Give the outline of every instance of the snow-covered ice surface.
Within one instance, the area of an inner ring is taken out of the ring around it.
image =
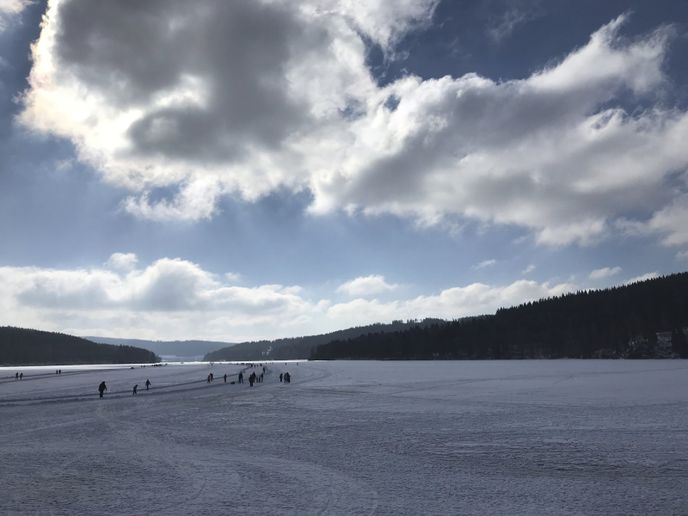
[[[0,514],[414,514],[688,514],[688,361],[539,361],[377,362],[271,363],[264,382],[253,387],[223,382],[222,374],[236,375],[241,365],[201,364],[95,370],[63,368],[63,375],[54,375],[54,369],[24,369],[24,381],[13,380],[16,369],[0,369]],[[95,388],[104,379],[110,390],[99,400]],[[280,384],[278,375],[287,370],[292,374],[292,384]],[[131,396],[132,384],[139,383],[139,396]],[[210,370],[216,376],[212,385],[205,380]],[[145,392],[145,378],[151,378],[152,390]]]

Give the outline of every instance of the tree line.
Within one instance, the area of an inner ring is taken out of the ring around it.
[[[97,344],[85,339],[65,334],[13,327],[0,327],[0,364],[7,365],[73,364],[120,363],[154,363],[159,361],[158,357],[151,351],[131,346],[119,345]]]
[[[317,346],[310,355],[311,359],[497,359],[540,358],[651,358],[662,356],[659,351],[668,339],[670,356],[688,358],[688,273],[679,273],[628,285],[593,291],[583,291],[500,309],[493,315],[460,319],[423,327],[417,326],[400,331],[385,333],[375,332],[348,339],[340,339]]]
[[[426,319],[422,321],[405,321],[398,320],[388,324],[379,323],[370,325],[345,329],[326,334],[269,340],[245,342],[211,352],[205,355],[204,360],[210,361],[231,360],[275,360],[304,359],[309,357],[316,346],[336,340],[346,339],[370,333],[381,333],[399,331],[410,327],[430,325],[445,322],[439,319]]]

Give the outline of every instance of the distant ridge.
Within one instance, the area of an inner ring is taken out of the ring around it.
[[[688,358],[688,271],[622,286],[593,291],[585,291],[537,301],[499,310],[493,315],[457,320],[445,324],[411,328],[400,331],[365,335],[321,344],[310,354],[312,359],[492,359],[539,358]]]
[[[167,341],[136,339],[116,338],[92,336],[86,338],[95,342],[106,344],[125,345],[140,347],[151,351],[161,356],[174,356],[182,358],[200,358],[207,353],[216,350],[234,345],[233,343],[220,341],[192,340],[183,340]]]
[[[398,331],[407,328],[419,326],[440,325],[446,322],[440,319],[425,319],[421,321],[394,321],[389,324],[376,324],[346,329],[324,334],[309,336],[268,340],[244,342],[206,354],[204,359],[209,361],[230,360],[277,360],[300,359],[309,358],[314,347],[334,340],[351,338],[371,333],[382,333]]]
[[[136,347],[116,345],[98,344],[86,339],[65,334],[13,327],[0,327],[0,365],[79,364],[116,363],[154,363],[160,361],[154,352]]]

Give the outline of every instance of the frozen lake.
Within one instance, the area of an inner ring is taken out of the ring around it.
[[[100,370],[62,367],[62,376],[49,369],[0,369],[0,513],[85,514],[438,514],[688,514],[688,361],[542,361],[384,362],[271,363],[264,382],[253,387],[230,383],[242,366],[198,364]],[[109,389],[101,401],[95,388],[104,379]],[[292,372],[292,384],[280,384],[279,373]],[[14,372],[24,370],[24,380],[15,381]],[[131,396],[133,383],[139,383],[139,396]],[[212,385],[205,380],[210,370],[216,376]],[[150,392],[143,385],[147,377],[153,383]]]

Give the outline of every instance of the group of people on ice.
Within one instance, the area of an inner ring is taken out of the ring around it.
[[[262,383],[264,380],[264,376],[267,372],[267,368],[261,364],[259,364],[260,370],[260,374],[257,374],[256,371],[252,371],[248,377],[248,381],[250,388],[256,383]],[[289,372],[280,373],[279,378],[280,382],[289,383],[291,382],[291,376]],[[244,369],[238,373],[238,378],[237,383],[242,384],[244,383]],[[256,364],[250,364],[249,367],[253,368]],[[227,375],[225,373],[224,377],[226,382]],[[209,375],[212,376],[212,373]]]
[[[264,376],[267,371],[266,367],[260,364],[261,370],[260,374],[257,374],[253,370],[248,377],[248,381],[251,388],[256,383],[262,383],[264,379]],[[291,376],[289,372],[284,372],[279,375],[280,382],[286,383],[290,383],[291,380]],[[108,390],[105,381],[102,381],[98,387],[99,397],[103,398],[105,392]],[[238,384],[244,384],[244,372],[243,370],[238,373]],[[207,383],[212,383],[214,379],[214,373],[209,373],[206,379]],[[134,384],[132,391],[132,395],[137,395],[138,391],[138,384]],[[145,383],[146,390],[150,390],[151,383],[148,378]],[[16,379],[23,379],[23,374],[17,372]],[[223,376],[224,383],[227,383],[228,374],[227,376],[226,372]],[[250,367],[254,367],[253,363]]]
[[[253,372],[252,372],[248,379],[250,387],[253,387],[254,383],[262,383],[264,378],[264,374],[263,371],[260,375],[256,375],[255,371]]]
[[[132,395],[137,395],[138,388],[138,384],[135,384],[133,387]],[[146,390],[149,390],[151,385],[152,385],[149,379],[147,379],[145,383]],[[102,398],[102,393],[101,396]]]
[[[105,381],[102,381],[99,385],[98,387],[99,397],[103,398],[104,394],[108,389]],[[132,391],[132,395],[137,395],[138,389],[138,384],[134,384]],[[145,383],[146,390],[149,390],[151,385],[152,385],[149,379],[147,379]]]

